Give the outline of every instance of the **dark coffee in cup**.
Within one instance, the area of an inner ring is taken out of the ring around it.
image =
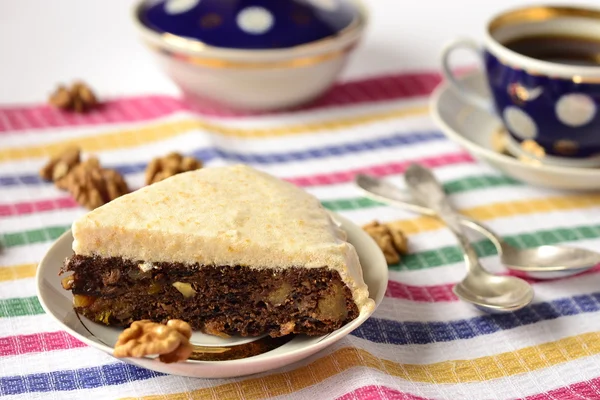
[[[501,43],[507,48],[524,56],[548,62],[579,66],[600,66],[600,38],[583,36],[551,35],[547,35],[530,35],[517,38]]]
[[[445,76],[464,99],[474,105],[495,113],[503,122],[509,134],[507,148],[514,155],[536,159],[542,163],[574,167],[600,167],[600,10],[575,7],[535,6],[511,10],[493,17],[487,26],[483,49],[477,42],[463,39],[453,42],[444,49],[442,61]],[[460,80],[456,79],[449,64],[449,57],[454,49],[466,46],[480,54],[492,98],[485,98],[463,86]]]

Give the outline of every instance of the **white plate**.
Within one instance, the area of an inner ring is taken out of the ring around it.
[[[534,185],[557,189],[584,191],[600,190],[600,168],[578,168],[530,164],[504,154],[498,153],[492,146],[492,135],[502,128],[502,123],[497,117],[484,110],[471,106],[446,83],[441,83],[431,97],[431,111],[433,119],[450,139],[457,142],[464,147],[476,158],[488,163],[512,178]],[[473,88],[483,95],[488,93],[482,72],[478,71],[466,75],[463,79],[465,85]]]
[[[281,367],[303,359],[336,342],[360,326],[372,313],[362,312],[357,318],[339,329],[325,336],[311,337],[303,335],[295,336],[292,340],[273,350],[259,355],[238,360],[218,361],[195,361],[189,360],[185,362],[166,364],[152,358],[130,358],[122,360],[136,365],[163,373],[202,378],[223,378],[240,376],[262,372]],[[122,329],[103,326],[92,322],[83,317],[79,319],[72,307],[72,293],[62,288],[58,272],[65,258],[71,255],[72,235],[69,230],[59,238],[44,256],[37,270],[37,289],[40,302],[45,311],[50,315],[69,333],[88,345],[112,355],[114,343]],[[359,227],[341,216],[335,215],[335,219],[348,234],[348,241],[356,247],[363,269],[364,279],[368,286],[371,298],[375,300],[377,306],[381,303],[388,284],[388,273],[386,261],[381,251],[374,241]]]

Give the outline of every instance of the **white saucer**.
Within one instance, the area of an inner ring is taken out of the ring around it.
[[[236,360],[218,361],[199,361],[189,360],[180,363],[166,364],[150,357],[122,359],[127,362],[162,373],[194,377],[211,378],[223,378],[247,375],[282,367],[305,358],[341,339],[358,327],[369,318],[372,312],[362,312],[357,318],[341,328],[325,336],[312,337],[301,335],[296,336],[286,343],[270,351],[251,357]],[[73,240],[72,235],[69,230],[59,238],[48,251],[39,265],[36,278],[38,296],[43,309],[59,323],[69,333],[88,345],[112,355],[113,347],[122,329],[108,327],[92,322],[84,317],[79,317],[72,309],[72,293],[61,288],[61,279],[58,274],[64,259],[72,254],[71,246]],[[356,247],[363,269],[364,279],[368,286],[371,298],[375,300],[377,306],[381,303],[388,284],[388,273],[387,264],[381,251],[374,241],[359,227],[339,215],[335,215],[335,219],[348,234],[348,241]],[[193,333],[192,342],[196,344],[204,339],[200,333]]]
[[[446,83],[441,83],[431,96],[431,110],[432,116],[436,123],[450,139],[460,144],[476,158],[488,163],[512,178],[519,180],[532,185],[558,189],[585,191],[594,191],[600,189],[600,168],[581,168],[544,165],[534,162],[528,163],[508,155],[500,153],[492,147],[492,136],[503,129],[501,121],[495,116],[484,110],[471,106]],[[467,74],[463,79],[464,84],[473,88],[483,95],[488,93],[482,72],[478,71]]]

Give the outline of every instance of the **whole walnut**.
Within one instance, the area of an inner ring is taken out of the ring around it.
[[[145,176],[146,184],[149,185],[160,181],[180,173],[194,170],[202,168],[203,165],[201,161],[189,156],[183,156],[178,153],[174,152],[162,157],[153,159],[148,165],[146,169]]]
[[[391,224],[382,224],[377,221],[373,221],[362,228],[373,238],[384,254],[387,263],[391,265],[399,263],[402,255],[408,253],[408,242],[406,237],[402,231]]]
[[[166,363],[170,363],[187,360],[193,352],[193,347],[189,341],[192,333],[191,327],[187,322],[180,320],[169,320],[166,325],[161,324],[146,320],[142,320],[133,322],[130,327],[124,330],[119,337],[113,351],[113,355],[118,358],[129,357],[142,357],[152,355],[159,355],[159,360]]]

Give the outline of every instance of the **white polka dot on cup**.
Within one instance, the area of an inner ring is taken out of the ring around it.
[[[245,32],[251,34],[263,34],[270,30],[274,22],[273,16],[266,8],[255,6],[245,8],[238,13],[236,21],[239,28]]]
[[[556,117],[564,124],[571,127],[577,127],[582,126],[590,122],[594,117],[596,113],[596,106],[591,98],[584,94],[575,93],[571,94],[563,95],[557,102],[555,106]]]
[[[180,14],[186,12],[190,10],[200,3],[200,0],[167,0],[164,5],[165,11],[168,14],[173,15]]]
[[[503,110],[503,117],[508,129],[517,136],[523,139],[533,139],[537,136],[538,130],[534,120],[529,115],[519,108],[514,106],[509,106]]]

